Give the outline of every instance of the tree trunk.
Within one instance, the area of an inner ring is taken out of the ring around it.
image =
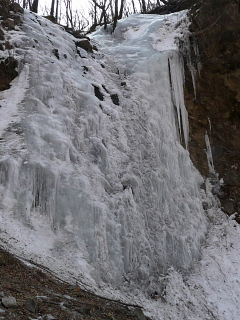
[[[125,0],[121,0],[121,2],[118,18],[119,20],[122,19],[123,13],[125,2]]]
[[[23,8],[26,9],[27,7],[27,1],[25,0],[23,0]]]
[[[117,24],[118,18],[118,0],[115,0],[115,10],[113,24],[113,33],[115,29]]]
[[[50,16],[54,17],[54,10],[55,4],[55,0],[52,0],[51,5],[51,7]]]
[[[35,12],[36,14],[38,11],[38,4],[39,0],[33,0],[32,6],[31,7],[31,11]]]
[[[135,4],[134,0],[132,0],[133,13],[135,14],[136,12]]]
[[[146,8],[146,4],[145,0],[141,0],[142,2],[142,13],[146,13],[147,12]]]
[[[57,0],[56,4],[56,8],[55,17],[57,23],[58,21],[58,16],[59,4],[59,0]]]
[[[107,28],[107,14],[105,5],[104,4],[102,11],[103,9],[102,13],[103,12],[104,26],[105,31]]]

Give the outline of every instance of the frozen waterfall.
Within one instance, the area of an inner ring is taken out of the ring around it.
[[[190,160],[188,150],[188,123],[183,94],[184,77],[182,60],[174,39],[183,35],[187,27],[185,12],[175,13],[169,16],[135,15],[120,21],[113,35],[101,29],[92,36],[99,49],[93,56],[80,48],[76,49],[73,38],[59,27],[36,15],[26,12],[22,31],[11,32],[11,41],[15,48],[13,53],[19,61],[19,76],[14,80],[10,89],[0,93],[1,104],[0,115],[1,148],[0,171],[1,210],[0,215],[1,243],[7,240],[12,249],[71,277],[80,278],[92,285],[104,283],[121,288],[125,280],[147,291],[159,290],[161,276],[170,266],[185,271],[200,257],[200,246],[205,236],[207,223],[203,211],[200,190],[202,179]]]

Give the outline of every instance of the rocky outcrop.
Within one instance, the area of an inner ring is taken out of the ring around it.
[[[10,30],[14,30],[17,26],[21,25],[24,11],[21,6],[17,3],[11,3],[8,5],[0,5],[0,14],[1,18],[0,33],[0,50],[3,51],[2,57],[0,60],[0,75],[1,73],[0,82],[0,91],[4,90],[9,89],[11,81],[18,75],[17,68],[17,61],[11,53],[12,46],[6,38],[5,40],[5,31]]]
[[[219,197],[224,211],[230,215],[236,212],[240,214],[240,124],[240,26],[240,17],[238,1],[232,0],[210,0],[197,2],[192,11],[191,42],[193,46],[197,43],[200,52],[201,70],[197,76],[196,87],[196,95],[195,97],[190,73],[187,72],[185,89],[186,105],[189,113],[190,129],[190,144],[189,148],[192,159],[195,165],[204,176],[209,176],[209,172],[206,154],[205,134],[207,133],[209,137],[212,150],[213,159],[215,170],[219,175],[219,179],[223,178],[224,184],[220,191]],[[192,49],[192,60],[197,64],[199,58]]]
[[[20,25],[22,22],[22,16],[24,12],[24,9],[17,3],[10,3],[7,5],[6,3],[2,2],[0,5],[1,22],[2,26],[9,28],[11,31],[11,29],[15,29],[15,26]]]

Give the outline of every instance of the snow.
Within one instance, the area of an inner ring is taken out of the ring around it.
[[[155,319],[239,319],[237,302],[239,298],[238,280],[239,274],[238,248],[239,230],[233,220],[227,220],[218,208],[218,204],[211,192],[210,182],[205,180],[206,192],[199,187],[205,182],[191,162],[187,149],[188,141],[188,120],[183,97],[184,74],[182,58],[178,48],[179,39],[185,41],[188,23],[186,12],[175,13],[167,16],[143,15],[134,15],[120,21],[114,33],[100,29],[91,37],[100,50],[91,55],[80,48],[76,48],[73,37],[51,22],[25,10],[23,27],[21,31],[8,32],[9,40],[15,47],[12,53],[19,62],[19,75],[12,83],[10,89],[0,93],[0,131],[1,135],[0,182],[0,241],[2,245],[24,259],[31,260],[45,265],[64,279],[107,296],[141,304],[148,315]],[[156,299],[150,299],[154,292],[158,293]],[[208,206],[203,210],[202,202]],[[102,95],[97,97],[96,90]]]

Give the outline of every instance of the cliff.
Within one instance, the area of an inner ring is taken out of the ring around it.
[[[229,215],[237,212],[236,220],[239,220],[240,206],[240,175],[239,171],[240,161],[240,143],[239,139],[240,129],[240,89],[239,85],[240,77],[240,27],[239,20],[240,18],[238,1],[226,0],[211,0],[207,1],[198,1],[191,11],[192,23],[190,28],[192,35],[190,38],[192,46],[192,58],[196,65],[200,65],[199,71],[196,72],[196,93],[194,93],[190,72],[186,72],[185,100],[189,115],[190,133],[190,151],[191,157],[195,165],[205,177],[209,177],[209,171],[206,154],[206,149],[205,134],[208,134],[212,151],[214,167],[219,179],[223,178],[224,183],[218,194],[224,211]],[[194,53],[194,48],[197,44],[200,54]]]

